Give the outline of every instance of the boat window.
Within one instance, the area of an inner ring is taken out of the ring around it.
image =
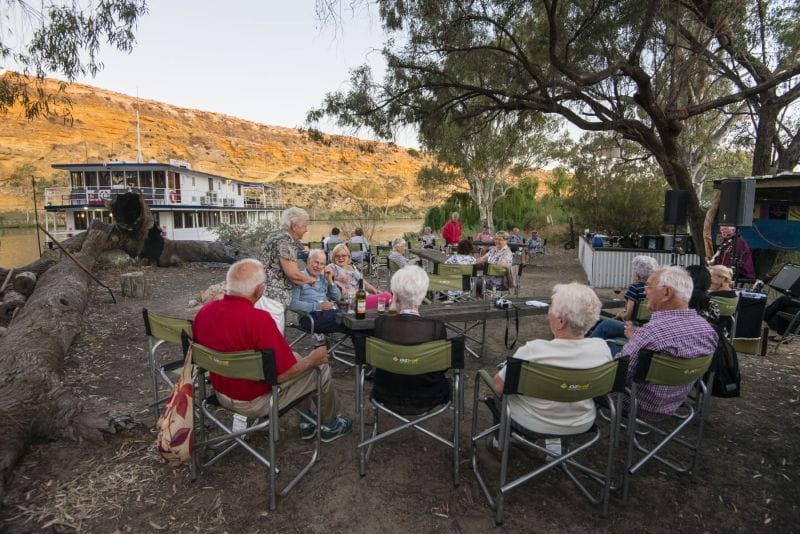
[[[124,178],[124,171],[113,171],[111,176],[112,180],[112,186],[124,186],[125,183]]]
[[[86,171],[84,174],[84,178],[86,187],[94,188],[97,187],[97,171]]]
[[[88,226],[87,223],[87,211],[76,211],[74,214],[74,218],[75,230],[86,230]]]
[[[153,181],[154,187],[159,188],[167,188],[165,173],[164,171],[153,171]],[[172,182],[169,187],[172,189],[178,189],[174,185],[174,175],[172,178]]]
[[[110,173],[107,171],[98,171],[98,186],[102,188],[103,187],[110,187],[111,180],[110,177]]]
[[[237,224],[246,224],[247,221],[246,216],[246,212],[240,211],[242,212],[237,212]]]
[[[129,170],[125,172],[126,182],[126,186],[130,188],[138,188],[137,171],[133,170]]]
[[[139,176],[140,186],[143,188],[153,188],[153,182],[152,173],[149,169],[144,171],[139,171]]]
[[[174,212],[173,215],[173,225],[175,229],[181,229],[184,227],[183,224],[183,213],[181,212]]]
[[[77,188],[84,187],[83,176],[82,172],[75,171],[71,171],[70,175],[72,186]]]
[[[214,182],[212,178],[208,178],[208,191],[214,191]]]

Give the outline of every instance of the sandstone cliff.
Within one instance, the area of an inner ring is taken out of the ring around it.
[[[287,202],[327,210],[345,209],[347,196],[341,188],[370,189],[382,207],[387,205],[407,211],[419,211],[436,202],[437,196],[421,194],[414,177],[426,160],[416,150],[344,136],[331,136],[314,131],[268,126],[220,114],[182,108],[148,100],[139,100],[142,153],[145,160],[165,162],[171,158],[186,160],[196,169],[233,178],[282,184]],[[136,161],[136,98],[81,84],[71,84],[66,90],[72,104],[72,122],[56,118],[27,120],[18,109],[0,117],[0,183],[5,182],[10,174],[21,165],[33,165],[37,178],[52,178],[55,172],[50,166],[55,163],[107,162],[113,160]],[[0,209],[23,207],[30,202],[29,198],[14,196],[20,192],[0,187]]]

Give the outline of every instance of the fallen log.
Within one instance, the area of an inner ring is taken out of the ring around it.
[[[81,322],[88,300],[88,285],[91,278],[71,261],[63,261],[45,272],[25,306],[21,309],[0,341],[0,389],[4,392],[0,397],[0,433],[3,437],[0,447],[0,503],[5,495],[5,486],[15,464],[33,440],[65,436],[75,439],[97,436],[100,423],[84,412],[80,403],[63,386],[61,381],[64,356],[81,328]],[[78,257],[84,265],[91,267],[108,240],[112,227],[102,224],[92,224]]]

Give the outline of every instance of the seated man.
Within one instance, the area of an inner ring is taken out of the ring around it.
[[[601,339],[585,337],[588,330],[599,318],[601,302],[590,287],[575,282],[568,284],[558,284],[554,286],[547,317],[554,340],[536,339],[528,342],[517,350],[513,357],[522,360],[571,369],[586,369],[596,367],[611,361],[612,355],[607,344]],[[571,403],[559,403],[514,395],[509,400],[513,424],[535,433],[565,435],[586,432],[594,423],[596,414],[594,401],[590,400]],[[502,396],[506,371],[504,366],[494,377],[494,389],[496,394]],[[499,406],[491,399],[487,401],[494,414],[496,424],[500,419]],[[560,454],[560,441],[548,441],[546,445],[548,449]]]
[[[263,263],[253,259],[246,259],[235,263],[228,270],[226,281],[226,294],[222,299],[207,302],[196,316],[193,323],[193,337],[199,343],[217,351],[230,352],[271,348],[275,352],[276,371],[279,382],[284,382],[316,367],[320,367],[322,384],[321,399],[320,414],[322,422],[321,439],[326,442],[333,441],[350,431],[352,424],[351,418],[337,415],[338,405],[332,384],[327,351],[324,346],[318,347],[302,359],[292,352],[285,339],[280,333],[270,314],[253,306],[263,293],[265,277]],[[210,372],[210,379],[221,405],[248,417],[262,417],[268,414],[270,386],[264,382],[222,377]],[[282,407],[315,388],[316,380],[313,373],[282,389],[280,400]],[[315,425],[304,421],[301,425],[301,438],[310,439],[316,435]]]
[[[630,357],[628,379],[634,375],[640,349],[666,352],[678,358],[690,359],[714,353],[719,339],[718,335],[712,326],[695,311],[688,307],[694,285],[690,276],[682,267],[668,267],[655,271],[648,279],[644,289],[652,312],[651,320],[640,328],[629,326],[625,328],[625,335],[629,340],[616,357]],[[645,383],[638,390],[639,414],[643,419],[656,421],[674,413],[692,389],[692,384],[681,387],[668,387]],[[612,345],[612,351],[619,349]]]
[[[399,314],[395,316],[381,315],[375,321],[374,336],[388,342],[404,345],[411,345],[446,339],[446,327],[441,321],[419,317],[419,307],[426,295],[429,279],[423,268],[413,265],[408,265],[398,270],[391,279],[391,289]],[[405,412],[422,410],[447,402],[450,398],[451,388],[444,371],[412,376],[401,375],[376,368],[374,376],[373,397],[396,411]]]
[[[508,244],[524,244],[524,237],[520,234],[520,230],[518,227],[514,227],[508,238]]]
[[[326,253],[330,251],[337,244],[343,242],[341,236],[340,237],[341,232],[338,227],[332,227],[331,234],[323,239],[323,249]]]
[[[315,282],[311,284],[303,284],[294,288],[289,306],[289,310],[305,312],[313,317],[315,333],[323,333],[340,332],[345,330],[343,326],[336,323],[335,316],[338,311],[335,304],[341,297],[340,289],[334,282],[334,273],[331,267],[326,267],[326,255],[321,249],[314,249],[309,252],[307,267],[301,272],[314,278]],[[308,316],[301,316],[300,321],[303,328],[311,330],[311,322]]]

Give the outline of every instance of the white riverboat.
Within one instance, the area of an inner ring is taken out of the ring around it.
[[[221,223],[234,224],[252,224],[268,219],[278,221],[283,207],[281,189],[272,185],[242,181],[193,170],[187,162],[172,160],[167,163],[150,163],[112,162],[104,164],[53,164],[52,168],[69,171],[69,186],[45,189],[46,228],[59,240],[86,230],[93,219],[112,222],[112,215],[106,204],[117,195],[131,191],[141,193],[161,229],[164,236],[173,240],[216,240],[213,228]]]

